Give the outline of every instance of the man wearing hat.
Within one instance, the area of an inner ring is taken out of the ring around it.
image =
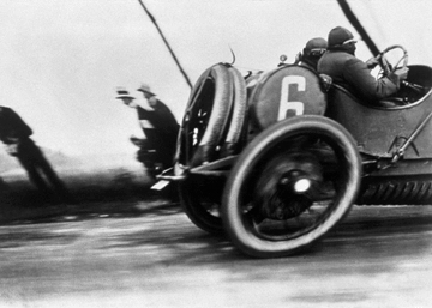
[[[147,106],[141,106],[134,101],[134,97],[130,96],[128,91],[118,91],[119,97],[129,107],[137,109],[138,119],[146,139],[141,141],[136,138],[131,138],[134,144],[141,145],[137,155],[138,161],[142,162],[147,167],[156,164],[157,168],[157,173],[162,170],[172,166],[179,129],[179,126],[174,116],[168,107],[157,98],[148,85],[142,84],[138,89],[143,95],[148,104]],[[148,168],[150,172],[154,172],[153,168]],[[154,176],[156,174],[150,174]]]
[[[308,41],[303,51],[298,54],[295,64],[306,66],[315,70],[317,70],[318,61],[327,50],[327,42],[324,38],[320,37],[315,37]]]
[[[133,97],[130,95],[128,91],[122,89],[117,91],[118,95],[116,98],[119,99],[121,99],[124,104],[132,108],[136,108],[137,104],[134,101],[135,97]]]
[[[329,31],[328,42],[328,50],[321,58],[318,62],[318,72],[329,75],[336,84],[342,85],[357,95],[367,100],[375,101],[393,95],[399,89],[401,80],[407,79],[408,69],[400,69],[389,76],[381,78],[377,80],[371,75],[370,70],[378,64],[375,58],[371,59],[366,62],[361,61],[355,57],[356,41],[350,31],[340,26]]]

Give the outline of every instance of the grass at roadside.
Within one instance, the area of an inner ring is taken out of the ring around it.
[[[170,193],[158,193],[150,189],[153,182],[142,172],[133,172],[123,169],[113,169],[94,172],[64,172],[59,175],[68,189],[69,195],[66,199],[53,193],[49,195],[40,193],[29,181],[25,175],[3,177],[5,184],[0,191],[0,222],[6,222],[16,220],[41,218],[59,215],[81,215],[111,213],[137,213],[147,209],[142,206],[143,201],[154,200],[162,200],[159,202],[171,202],[171,193],[175,190],[172,186]]]

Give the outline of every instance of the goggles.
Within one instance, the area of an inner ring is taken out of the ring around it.
[[[314,56],[318,56],[322,55],[326,52],[326,48],[314,48],[310,50],[308,54]]]

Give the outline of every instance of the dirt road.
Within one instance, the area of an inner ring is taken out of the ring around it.
[[[251,259],[239,253],[226,238],[211,236],[198,229],[176,208],[155,205],[152,210],[135,216],[101,215],[87,218],[60,216],[49,222],[37,223],[30,221],[0,226],[0,307],[380,307],[429,307],[432,300],[429,282],[432,277],[432,206],[414,207],[355,207],[350,216],[319,245],[309,253],[282,259],[270,260]]]

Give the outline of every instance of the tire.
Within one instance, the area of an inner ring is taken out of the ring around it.
[[[222,221],[220,214],[220,210],[221,198],[223,190],[223,183],[219,182],[212,182],[205,178],[195,177],[190,176],[187,180],[179,184],[179,194],[182,207],[189,219],[199,228],[211,234],[215,234],[216,235],[224,233]]]
[[[309,115],[311,116],[299,116],[279,122],[265,130],[250,143],[239,157],[226,183],[222,203],[222,219],[227,233],[235,246],[243,252],[253,257],[266,258],[286,256],[307,248],[319,240],[348,213],[359,191],[361,175],[361,161],[355,141],[341,125],[323,116]],[[299,181],[300,177],[295,180],[285,180],[293,175],[295,171],[308,179],[311,184],[304,193],[300,190],[292,190]],[[262,187],[271,180],[276,184],[272,188],[276,197],[262,202],[266,197],[268,187]],[[330,196],[327,205],[322,205],[317,195],[323,190]],[[285,176],[274,181],[273,176],[279,176],[284,168]],[[280,183],[289,184],[291,188],[279,188]],[[281,211],[271,211],[275,203]],[[268,179],[263,182],[261,178],[267,175]],[[333,191],[325,186],[330,183]],[[330,155],[318,154],[327,151]],[[281,198],[289,193],[290,198]],[[316,210],[318,217],[313,215]],[[309,226],[302,226],[311,222]]]
[[[188,104],[177,146],[176,161],[188,168],[193,168],[214,160],[219,156],[218,147],[223,141],[229,124],[229,117],[234,101],[234,76],[231,67],[221,64],[216,64],[205,71],[199,78],[192,91]],[[222,179],[215,182],[206,178],[187,173],[184,182],[179,185],[180,202],[186,214],[193,223],[201,229],[216,234],[223,232],[223,228],[220,213],[221,196],[223,192]],[[220,186],[220,189],[215,189],[213,185]]]
[[[193,89],[189,99],[185,115],[182,126],[182,136],[179,138],[178,153],[180,163],[192,167],[198,166],[205,162],[209,162],[213,160],[216,155],[217,146],[221,143],[225,127],[227,126],[229,113],[233,102],[233,82],[227,66],[220,64],[216,64],[205,71],[199,78]]]
[[[232,113],[230,118],[228,130],[226,138],[221,150],[222,154],[221,156],[224,157],[231,155],[237,154],[241,147],[240,143],[240,139],[242,135],[245,124],[247,103],[247,99],[246,84],[244,79],[240,72],[234,67],[230,67],[229,72],[233,81],[233,100]]]

